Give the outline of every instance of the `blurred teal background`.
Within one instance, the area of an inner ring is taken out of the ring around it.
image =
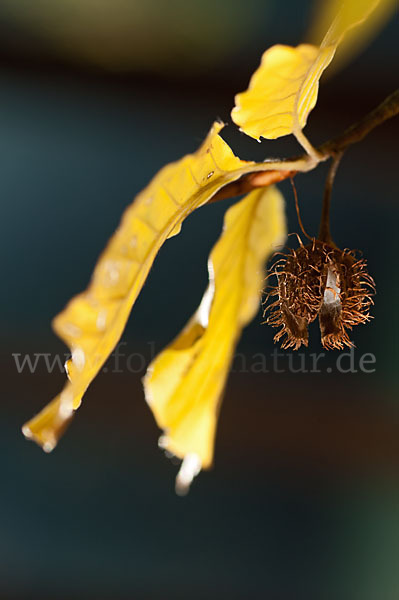
[[[217,435],[214,470],[200,475],[187,498],[176,497],[172,488],[177,467],[157,449],[158,430],[143,399],[139,373],[103,373],[92,383],[77,417],[51,456],[23,439],[19,426],[57,393],[66,379],[61,372],[46,373],[43,365],[34,373],[18,373],[12,353],[65,353],[67,348],[51,333],[50,321],[73,295],[85,288],[97,257],[132,198],[163,165],[198,147],[216,116],[228,122],[234,94],[244,89],[265,48],[277,42],[293,44],[304,42],[314,3],[251,0],[191,1],[41,1],[36,2],[3,0],[0,6],[0,123],[2,322],[0,353],[3,390],[0,447],[0,599],[25,599],[260,599],[397,600],[399,588],[397,349],[398,322],[395,253],[397,249],[397,121],[388,122],[347,153],[338,172],[333,199],[332,230],[338,246],[362,249],[378,288],[373,322],[354,332],[356,359],[368,352],[376,355],[375,373],[339,373],[336,368],[337,353],[330,352],[320,373],[242,373],[239,361],[228,383]],[[176,335],[197,306],[207,283],[206,258],[219,233],[228,201],[202,208],[187,219],[179,236],[166,242],[134,309],[123,339],[125,353],[142,353],[148,360]],[[390,22],[375,41],[346,68],[322,84],[318,106],[309,118],[308,137],[316,144],[334,135],[377,105],[397,84],[397,19]],[[259,144],[246,138],[229,125],[223,133],[241,157],[261,160],[268,156],[296,154],[300,149],[290,138]],[[313,235],[317,230],[325,168],[296,179],[304,223]],[[273,331],[261,325],[260,314],[246,330],[238,349],[249,363],[255,353],[271,354]],[[290,232],[298,230],[290,185],[283,183]],[[316,326],[306,355],[322,351]]]

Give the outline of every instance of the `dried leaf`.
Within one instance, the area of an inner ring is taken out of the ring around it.
[[[232,111],[232,119],[244,133],[258,140],[262,137],[272,139],[293,133],[308,152],[313,150],[302,132],[309,114],[316,104],[320,77],[333,58],[338,45],[348,30],[363,22],[377,5],[379,0],[366,0],[361,3],[352,1],[344,5],[326,34],[320,46],[305,44],[294,47],[283,45],[274,45],[263,54],[260,67],[256,70],[251,79],[248,90],[237,95],[235,99],[236,105]]]
[[[161,439],[161,444],[170,452],[184,460],[177,482],[178,490],[184,491],[199,468],[211,466],[215,431],[220,402],[236,344],[243,328],[257,313],[264,277],[263,266],[266,258],[274,249],[283,243],[286,235],[282,196],[275,186],[265,190],[255,190],[228,210],[226,214],[223,233],[212,251],[209,261],[209,286],[197,311],[180,334],[151,364],[144,380],[146,398],[160,427],[164,430],[165,435]]]
[[[221,123],[215,123],[205,141],[197,152],[165,167],[157,174],[147,188],[137,196],[132,205],[127,209],[117,230],[96,265],[92,280],[87,290],[75,297],[55,319],[53,325],[56,332],[71,349],[72,357],[65,365],[69,379],[63,390],[53,401],[23,427],[24,436],[35,440],[47,451],[52,450],[73,413],[80,405],[83,394],[101,368],[120,338],[133,305],[143,285],[157,253],[166,239],[177,234],[183,221],[191,212],[207,202],[223,186],[254,170],[268,170],[269,166],[243,161],[236,157],[220,136]]]

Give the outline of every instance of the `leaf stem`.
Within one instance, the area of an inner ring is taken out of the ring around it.
[[[314,148],[314,147],[305,135],[301,129],[294,133],[297,140],[302,146],[309,156],[314,162],[315,167],[320,161],[321,157],[318,150]]]

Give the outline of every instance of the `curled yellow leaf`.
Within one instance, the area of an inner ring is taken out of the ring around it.
[[[309,154],[314,154],[314,150],[302,132],[309,114],[316,104],[320,77],[333,58],[339,44],[348,30],[362,23],[376,7],[378,0],[365,0],[361,3],[351,0],[342,6],[320,46],[305,44],[294,47],[283,45],[275,45],[264,53],[260,65],[251,78],[248,90],[237,95],[231,117],[244,133],[258,140],[262,137],[272,139],[293,133]]]
[[[209,274],[209,286],[197,311],[180,334],[151,364],[144,379],[145,396],[158,424],[165,432],[159,443],[167,450],[183,460],[182,466],[177,479],[177,491],[184,492],[199,469],[211,466],[216,425],[221,398],[236,345],[242,329],[256,315],[263,285],[265,259],[284,242],[286,233],[282,194],[274,186],[264,190],[255,190],[227,211],[222,235],[213,249],[208,262]]]
[[[48,452],[53,449],[75,410],[79,407],[83,394],[101,368],[120,338],[133,305],[143,285],[158,251],[166,239],[178,233],[183,221],[191,212],[207,202],[223,186],[238,179],[243,174],[253,171],[254,167],[267,168],[252,162],[243,161],[236,157],[219,134],[223,124],[215,123],[203,144],[196,152],[163,168],[137,197],[124,214],[120,225],[97,263],[91,282],[87,290],[75,297],[55,319],[53,325],[56,332],[69,346],[72,356],[66,365],[69,380],[60,394],[36,416],[23,426],[23,432],[27,438],[35,440]]]

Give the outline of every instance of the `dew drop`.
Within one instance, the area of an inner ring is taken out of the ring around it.
[[[80,371],[84,368],[85,362],[85,354],[82,348],[77,347],[73,349],[72,354],[72,361],[79,371]]]
[[[107,311],[104,309],[99,312],[96,323],[96,326],[99,331],[103,331],[105,329],[106,325]]]
[[[60,416],[62,420],[66,420],[72,415],[73,411],[73,409],[69,406],[62,404],[60,407],[59,412],[59,416]]]
[[[201,468],[201,462],[198,454],[194,453],[188,453],[184,458],[181,465],[179,472],[176,478],[176,491],[177,495],[186,495],[195,476],[200,472]]]
[[[110,285],[114,285],[118,282],[119,278],[119,271],[114,261],[107,261],[105,269],[107,278],[108,278]]]
[[[72,337],[79,337],[81,334],[81,330],[79,327],[72,323],[68,322],[63,327],[64,332],[68,335]]]
[[[43,444],[43,448],[44,452],[49,453],[54,449],[55,445],[55,443],[53,442],[47,441]]]
[[[73,395],[70,389],[66,389],[61,393],[60,398],[59,416],[60,416],[62,420],[69,418],[73,411]]]
[[[33,437],[32,433],[30,429],[27,425],[24,425],[22,428],[22,432],[24,436],[28,439],[31,439]]]

